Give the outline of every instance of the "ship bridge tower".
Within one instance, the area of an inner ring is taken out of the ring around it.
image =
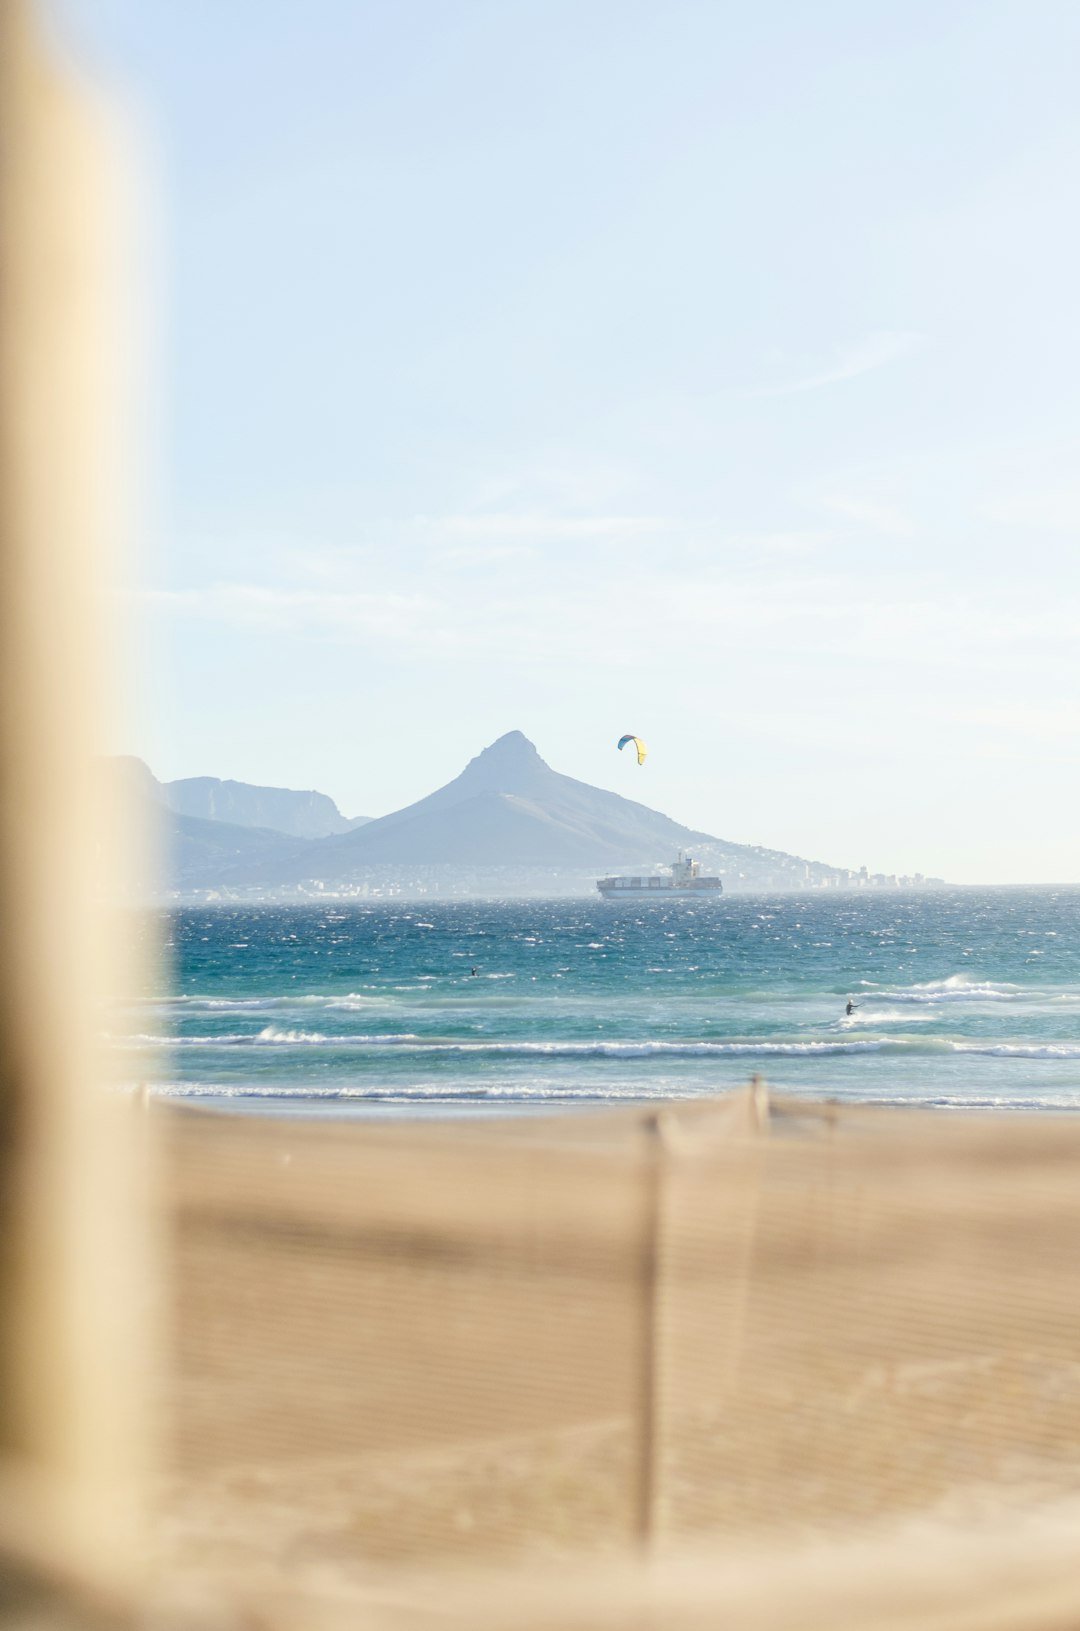
[[[680,850],[677,860],[671,868],[673,881],[676,886],[685,886],[692,879],[698,876],[700,872],[700,864]]]

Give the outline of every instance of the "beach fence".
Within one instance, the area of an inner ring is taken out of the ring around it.
[[[803,1625],[814,1602],[828,1623],[899,1624],[1038,1625],[1030,1592],[1052,1595],[1046,1612],[1080,1613],[1076,1518],[1080,1507],[1080,1119],[960,1115],[773,1100],[757,1085],[716,1101],[620,1111],[448,1122],[308,1122],[174,1110],[163,1112],[172,1297],[166,1390],[170,1453],[159,1509],[159,1586],[166,1596],[194,1588],[288,1626],[365,1612],[364,1624],[626,1624],[714,1623],[725,1602],[748,1625]]]

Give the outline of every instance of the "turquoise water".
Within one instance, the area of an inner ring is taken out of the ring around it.
[[[975,890],[912,895],[877,892],[650,903],[571,901],[334,904],[321,907],[228,907],[180,910],[169,920],[174,997],[144,1006],[136,1024],[157,1050],[161,1092],[277,1111],[455,1111],[706,1094],[744,1082],[753,1071],[792,1093],[955,1107],[1080,1108],[1080,893],[1067,890]]]

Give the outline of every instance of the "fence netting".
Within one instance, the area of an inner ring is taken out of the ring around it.
[[[1036,1627],[1080,1624],[1080,1118],[959,1115],[772,1099],[757,1088],[695,1106],[449,1122],[308,1121],[182,1110],[163,1113],[170,1307],[165,1392],[169,1453],[158,1526],[160,1591],[192,1613],[203,1603],[263,1626],[697,1626]]]

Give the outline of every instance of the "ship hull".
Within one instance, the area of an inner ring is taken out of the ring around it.
[[[657,898],[717,896],[723,892],[721,880],[704,879],[696,880],[690,885],[675,885],[663,879],[651,880],[644,879],[608,883],[603,881],[597,883],[598,890],[603,898]]]

